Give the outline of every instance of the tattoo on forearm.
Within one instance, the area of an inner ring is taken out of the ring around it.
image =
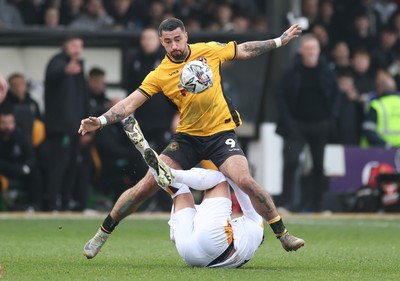
[[[271,211],[272,209],[270,205],[268,203],[266,196],[263,194],[261,193],[257,195],[257,198],[260,203],[266,206],[268,211]]]
[[[125,117],[125,109],[122,107],[118,108],[111,108],[110,111],[105,114],[104,115],[107,120],[107,122],[108,124],[115,123],[124,119]]]
[[[275,42],[271,39],[272,40],[260,41],[255,41],[243,43],[244,45],[244,50],[247,54],[247,57],[250,58],[258,56],[266,52],[276,48]]]

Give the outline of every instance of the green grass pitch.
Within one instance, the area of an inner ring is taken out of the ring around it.
[[[296,252],[288,253],[283,250],[267,225],[265,229],[265,241],[252,260],[240,269],[213,269],[188,267],[179,257],[174,246],[169,240],[169,230],[166,216],[147,217],[136,215],[123,221],[117,228],[96,258],[88,260],[81,254],[85,243],[95,232],[103,217],[89,218],[82,216],[63,216],[55,215],[22,217],[0,214],[0,263],[3,268],[2,280],[118,280],[239,280],[243,281],[264,280],[400,280],[400,216],[357,216],[353,217],[343,216],[322,217],[314,216],[292,216],[284,219],[289,231],[305,239],[306,243],[305,247]]]

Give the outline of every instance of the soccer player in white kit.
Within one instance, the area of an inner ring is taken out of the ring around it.
[[[171,239],[175,244],[179,254],[186,263],[191,266],[208,267],[226,267],[235,268],[239,267],[251,259],[263,241],[263,218],[255,211],[248,196],[234,182],[228,181],[235,193],[243,212],[243,216],[235,219],[231,219],[232,209],[232,204],[229,186],[226,178],[220,171],[195,168],[186,171],[170,169],[148,145],[143,136],[144,144],[143,148],[137,147],[145,159],[157,181],[164,190],[169,186],[179,189],[172,197],[174,202],[169,220]],[[203,200],[200,205],[195,205],[193,196],[188,186],[194,189],[206,191]]]

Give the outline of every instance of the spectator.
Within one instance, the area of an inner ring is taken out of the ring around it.
[[[338,30],[335,18],[335,12],[334,5],[332,0],[321,0],[319,4],[319,13],[317,22],[323,26],[327,31],[329,35],[329,36],[333,42],[336,42],[338,35]]]
[[[337,73],[350,70],[351,66],[350,56],[350,52],[347,43],[343,41],[338,41],[333,47],[331,53],[331,57],[333,65],[333,67]]]
[[[59,9],[58,9],[55,7],[49,7],[45,10],[44,17],[44,26],[48,28],[52,28],[53,29],[58,27],[59,25]]]
[[[374,90],[375,86],[374,85],[374,81],[373,76],[370,70],[370,55],[367,51],[360,49],[362,50],[356,50],[352,57],[351,63],[353,72],[354,83],[356,88],[361,95],[368,93]]]
[[[135,111],[135,118],[139,121],[142,126],[142,130],[150,144],[157,152],[161,152],[167,145],[172,135],[171,126],[176,111],[163,95],[156,95]],[[165,56],[165,51],[161,48],[157,30],[152,28],[147,28],[142,31],[140,38],[140,47],[129,61],[127,69],[128,74],[126,79],[128,94],[137,89],[144,78],[149,72],[157,67]],[[170,200],[166,194],[161,190],[151,199],[161,204],[163,209],[167,211],[170,206]],[[159,118],[162,114],[163,118]]]
[[[110,13],[114,20],[114,28],[117,29],[125,29],[127,28],[131,30],[135,29],[135,16],[134,11],[132,8],[132,0],[114,0],[113,3]]]
[[[268,25],[266,17],[264,15],[260,14],[253,19],[251,29],[255,31],[256,32],[260,32],[264,33],[268,32]]]
[[[158,0],[151,3],[150,2],[148,13],[148,26],[155,27],[166,17],[166,8],[163,2]]]
[[[283,158],[284,162],[283,179],[283,191],[276,204],[295,211],[297,206],[293,206],[293,193],[296,181],[295,177],[299,162],[299,156],[306,143],[310,146],[313,163],[311,188],[302,187],[302,198],[298,211],[320,211],[322,198],[326,186],[323,172],[324,149],[329,137],[332,122],[337,115],[339,97],[336,76],[320,53],[319,41],[312,34],[307,34],[301,37],[299,49],[299,54],[295,59],[293,65],[284,75],[277,96],[280,115],[278,122],[277,133],[283,137],[284,141]]]
[[[0,0],[0,27],[5,26],[20,26],[24,24],[23,19],[19,11],[15,5],[14,4],[10,4],[7,0]]]
[[[32,139],[32,132],[34,124],[35,119],[42,120],[41,114],[39,108],[38,103],[32,99],[28,91],[27,83],[25,77],[21,74],[15,73],[9,76],[8,80],[10,87],[6,102],[13,110],[16,120],[17,124],[22,130],[24,134],[28,136],[29,139]]]
[[[241,33],[243,33],[249,30],[251,23],[250,19],[244,14],[236,14],[233,18],[232,23],[233,21],[233,28],[234,32]]]
[[[378,11],[375,9],[374,4],[375,0],[362,0],[358,2],[358,7],[355,7],[355,9],[356,13],[360,13],[365,15],[369,23],[368,28],[368,32],[371,36],[375,36],[379,33],[378,32],[382,25],[382,20]]]
[[[393,14],[389,20],[389,26],[395,30],[398,38],[400,38],[400,6],[397,11]]]
[[[102,68],[94,67],[89,72],[88,80],[89,106],[90,115],[96,116],[103,113],[111,107],[111,101],[106,97],[105,92],[106,85],[105,78],[105,72]]]
[[[391,16],[396,10],[398,7],[397,5],[390,0],[378,0],[380,1],[375,1],[374,6],[374,8],[378,13],[382,22],[384,25],[387,24]]]
[[[136,90],[148,72],[156,68],[164,58],[165,54],[164,50],[160,46],[158,31],[155,29],[150,27],[142,30],[140,37],[140,47],[133,50],[128,56],[128,62],[126,68],[125,86],[128,95],[135,90]]]
[[[301,8],[302,16],[307,18],[307,19],[309,23],[310,29],[314,26],[313,25],[317,23],[319,14],[318,11],[318,1],[320,0],[302,0],[301,3]]]
[[[375,70],[382,68],[383,69],[388,69],[390,66],[396,59],[397,52],[399,52],[396,45],[397,41],[397,37],[396,32],[392,27],[386,26],[380,30],[379,35],[379,42],[377,47],[373,50],[372,55],[372,69]]]
[[[111,28],[114,22],[113,18],[108,15],[103,5],[102,0],[88,0],[85,5],[85,12],[76,19],[68,26],[73,29],[96,30]]]
[[[338,82],[340,93],[340,107],[338,116],[336,124],[336,129],[337,143],[345,145],[349,145],[358,146],[360,143],[362,133],[361,132],[361,126],[363,119],[363,105],[361,97],[356,88],[354,82],[354,80],[350,71],[341,71],[338,75]]]
[[[66,26],[68,26],[71,22],[75,20],[83,14],[84,6],[84,1],[82,0],[67,0],[65,1],[64,1],[61,9],[60,10],[60,24]]]
[[[28,25],[39,25],[43,23],[43,21],[42,16],[43,18],[44,1],[38,0],[21,0],[23,1],[18,1],[17,5],[22,17],[25,24]]]
[[[45,114],[46,136],[46,145],[48,153],[46,186],[48,187],[49,210],[68,210],[70,201],[72,194],[76,177],[77,161],[79,153],[79,135],[76,133],[80,124],[80,117],[88,115],[88,106],[86,84],[83,72],[83,62],[81,59],[81,54],[83,50],[83,39],[76,37],[70,37],[64,42],[62,51],[54,56],[47,65],[45,80]],[[62,198],[58,204],[58,198]]]
[[[375,80],[377,97],[373,100],[371,102],[364,122],[362,128],[369,145],[373,146],[392,147],[400,147],[400,97],[398,93],[394,79],[389,73],[384,70],[378,70]]]
[[[314,36],[318,39],[320,45],[321,51],[321,55],[326,56],[324,57],[329,57],[329,54],[331,46],[330,47],[331,41],[329,35],[327,31],[324,26],[318,23],[316,23],[311,27],[311,31]]]
[[[125,190],[138,182],[147,172],[147,168],[140,154],[133,148],[131,143],[123,130],[123,127],[121,123],[116,123],[108,126],[103,130],[96,132],[95,142],[95,146],[98,153],[101,164],[101,168],[99,180],[96,183],[96,190],[102,194],[110,197],[112,201],[116,200]],[[159,207],[162,208],[161,204]]]
[[[234,27],[233,22],[233,18],[234,12],[232,6],[227,2],[222,2],[222,3],[218,5],[216,11],[215,10],[216,14],[215,16],[220,28],[224,31],[233,31]]]
[[[370,22],[368,16],[365,14],[357,14],[352,24],[352,28],[351,28],[346,41],[348,42],[351,52],[360,49],[365,49],[370,53],[376,44],[376,40],[375,36],[371,34],[370,27]]]
[[[38,179],[39,174],[36,165],[36,161],[32,145],[29,139],[17,128],[14,114],[12,113],[12,109],[4,105],[0,105],[0,184],[2,196],[11,210],[24,210],[28,208],[31,210],[41,210],[41,205],[42,191]]]
[[[122,129],[122,124],[118,123],[97,132],[94,141],[94,146],[99,157],[99,176],[94,185],[95,190],[102,195],[109,196],[113,200],[117,199],[120,194],[127,188],[138,181],[146,173],[147,169],[143,162],[141,155],[134,149],[132,149],[132,145]],[[105,93],[106,85],[106,74],[103,69],[95,67],[89,71],[88,81],[89,103],[90,105],[89,110],[91,115],[97,115],[102,113],[107,110],[118,101],[117,99],[111,100],[107,98]],[[83,163],[88,162],[90,156],[86,152]]]

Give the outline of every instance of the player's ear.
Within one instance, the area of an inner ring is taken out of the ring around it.
[[[188,34],[185,30],[185,39],[187,43],[188,40]]]

